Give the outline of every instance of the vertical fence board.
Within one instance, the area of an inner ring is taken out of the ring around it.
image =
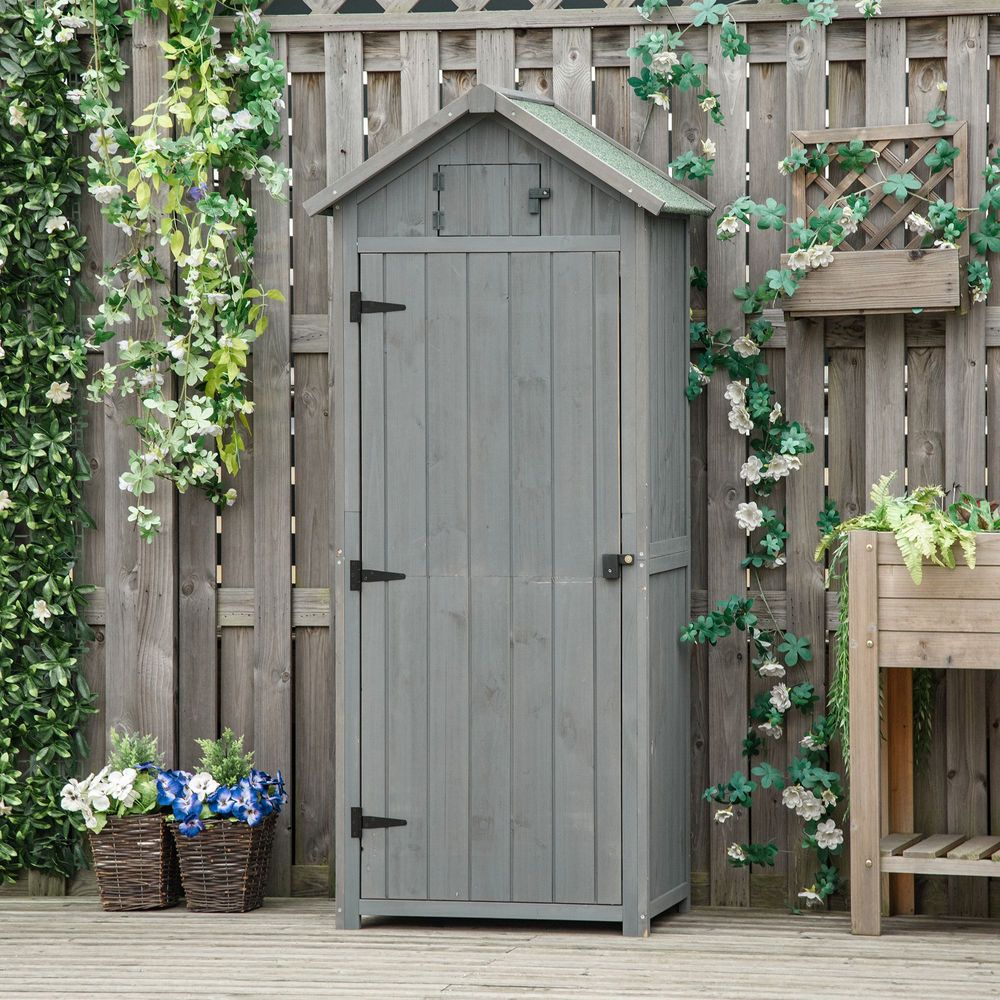
[[[824,474],[822,458],[824,441],[824,322],[788,320],[787,325],[786,371],[793,373],[786,385],[787,412],[802,424],[816,445],[819,454],[803,462],[801,470],[788,478],[786,525],[790,535],[787,546],[787,624],[795,634],[812,640],[813,662],[793,671],[794,682],[809,681],[814,685],[822,706],[825,696],[825,594],[822,568],[814,559],[816,517],[824,502]],[[786,103],[788,129],[819,127],[825,122],[825,35],[791,23],[787,32]],[[797,851],[789,868],[789,893],[791,897],[814,880],[815,859]],[[799,713],[786,715],[786,738],[793,749],[808,729],[810,721]],[[788,810],[788,843],[801,843],[801,820]]]
[[[552,33],[553,59],[553,98],[557,104],[586,121],[591,119],[593,96],[591,73],[591,30],[587,27],[586,28],[554,29]]]
[[[746,543],[735,517],[737,504],[745,498],[745,489],[738,472],[746,456],[746,441],[729,427],[724,378],[718,378],[708,388],[708,595],[710,603],[745,590],[745,577],[738,558]],[[726,117],[726,127],[708,125],[708,135],[718,146],[714,175],[708,179],[708,199],[718,206],[710,221],[711,228],[731,202],[746,192],[746,59],[724,60],[720,54],[718,33],[713,28],[709,40],[709,73],[713,89],[718,88],[720,105]],[[747,648],[741,632],[709,649],[709,717],[712,736],[709,759],[712,774],[723,779],[745,767],[740,748],[745,734],[747,709]],[[711,329],[743,330],[744,318],[731,290],[745,283],[745,244],[741,238],[726,242],[709,239],[707,255],[708,284],[708,324]],[[726,849],[730,841],[742,842],[749,831],[746,816],[724,825],[713,824],[711,840],[712,904],[748,906],[750,900],[748,870],[727,865]]]
[[[972,303],[966,315],[949,314],[946,321],[945,388],[946,486],[955,483],[975,495],[982,495],[985,487],[985,338],[986,332],[985,305]],[[947,682],[947,750],[949,827],[972,835],[986,832],[988,822],[986,776],[987,758],[986,687],[985,674],[949,671]],[[948,109],[954,116],[968,121],[969,203],[978,204],[985,190],[980,166],[986,159],[987,39],[987,20],[982,17],[953,17],[948,20]],[[950,911],[963,915],[986,915],[988,908],[988,883],[981,879],[949,879]]]
[[[294,858],[296,865],[327,865],[331,855],[333,744],[333,622],[327,627],[296,627],[295,636],[294,728],[295,732],[295,835]],[[294,433],[295,587],[330,588],[330,480],[327,474],[333,456],[326,354],[299,354],[294,357]],[[328,175],[327,158],[326,97],[324,74],[293,74],[292,90],[293,146],[296,196],[293,200],[293,313],[326,315],[329,294],[327,251],[328,219],[308,217],[302,208],[303,201],[325,187]]]
[[[509,29],[485,29],[476,31],[476,67],[478,83],[504,88],[512,88],[515,82],[514,31]]]
[[[439,109],[440,94],[439,71],[438,32],[434,31],[408,31],[400,33],[401,82],[401,129],[404,134],[411,130]]]
[[[288,203],[275,201],[256,183],[251,192],[259,226],[256,247],[257,270],[262,287],[281,291],[286,302],[268,302],[269,325],[265,335],[254,344],[255,416],[254,503],[254,732],[257,764],[270,771],[292,761],[291,538],[291,418],[289,280]],[[291,827],[294,810],[290,808],[281,814],[276,832],[268,884],[271,894],[289,895],[291,874]],[[286,35],[274,36],[275,56],[284,62],[287,49]],[[276,161],[288,163],[288,143],[273,154]],[[287,136],[287,107],[280,114],[280,131]],[[291,795],[296,795],[293,781]]]

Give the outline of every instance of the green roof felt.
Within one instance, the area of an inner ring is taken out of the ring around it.
[[[588,127],[553,105],[512,99],[518,108],[528,113],[610,167],[633,183],[663,202],[661,213],[711,215],[712,209],[706,202],[684,187],[673,182],[649,166],[646,162],[609,140],[596,130]]]

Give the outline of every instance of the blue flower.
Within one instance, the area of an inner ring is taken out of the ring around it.
[[[200,816],[203,802],[202,798],[193,792],[190,788],[185,786],[182,793],[176,796],[171,804],[174,817],[178,820],[190,820]]]
[[[172,805],[175,799],[184,793],[190,775],[185,771],[160,771],[157,777],[157,805]]]
[[[245,781],[248,781],[251,788],[258,792],[266,792],[269,786],[274,781],[267,773],[259,770],[251,769],[249,776]]]
[[[285,782],[282,773],[279,768],[273,780],[274,792],[272,797],[280,800],[281,805],[286,804],[288,799],[287,793],[285,789]]]
[[[242,809],[240,819],[251,827],[257,826],[263,821],[265,814],[259,806],[260,799],[258,803],[254,803]]]
[[[219,815],[228,815],[232,813],[235,803],[234,789],[224,786],[220,786],[206,798],[207,804],[212,812]]]
[[[207,185],[202,184],[191,187],[188,191],[188,196],[190,200],[196,204],[208,195],[208,190]]]
[[[178,831],[185,836],[190,837],[194,837],[205,828],[203,821],[196,815],[184,819],[178,823]]]
[[[140,773],[151,772],[155,773],[159,771],[159,766],[152,762],[145,762],[134,766],[135,770]]]

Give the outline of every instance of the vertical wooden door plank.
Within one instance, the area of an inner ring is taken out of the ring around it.
[[[904,316],[868,317],[865,324],[865,374],[866,479],[870,488],[882,475],[897,473],[891,489],[899,494],[906,488]],[[905,120],[906,98],[906,20],[879,18],[866,23],[867,76],[866,83],[866,125],[900,124]],[[885,804],[891,829],[905,831],[913,829],[912,708],[912,675],[910,671],[891,671],[886,680],[886,723],[887,783]],[[910,874],[890,878],[890,907],[905,914],[915,911],[915,881]],[[879,206],[872,215],[877,222],[883,215]]]
[[[816,446],[816,452],[804,458],[801,470],[792,474],[787,480],[787,620],[791,632],[810,640],[814,659],[808,664],[793,669],[791,680],[812,682],[823,705],[825,697],[825,662],[823,654],[825,638],[825,588],[823,567],[814,560],[817,515],[824,503],[824,326],[822,321],[790,320],[786,323],[787,342],[785,363],[787,412],[802,424]],[[796,24],[787,25],[786,115],[788,129],[823,127],[825,119],[825,34]],[[789,894],[792,898],[813,880],[815,860],[798,850],[789,867]],[[786,717],[786,738],[790,754],[809,727],[809,719],[794,711]],[[788,810],[788,843],[800,843],[801,820]]]
[[[404,135],[439,110],[440,102],[438,31],[404,31],[399,34],[401,68],[400,80],[401,90],[401,130]]]
[[[427,432],[428,702],[428,897],[436,899],[469,899],[469,568],[468,473],[468,319],[466,254],[428,254],[427,259]]]
[[[515,84],[514,33],[513,29],[485,29],[476,31],[476,61],[477,83],[502,88],[513,88]]]
[[[708,387],[708,606],[733,594],[742,595],[747,587],[739,559],[746,546],[744,533],[735,519],[736,506],[745,499],[745,487],[738,474],[746,455],[746,440],[729,427],[725,377],[720,377]],[[710,221],[710,233],[728,205],[746,192],[746,58],[731,61],[720,56],[718,30],[709,32],[710,77],[718,91],[727,126],[708,125],[708,135],[718,146],[714,175],[707,180],[707,197],[717,208]],[[710,770],[716,781],[746,768],[741,751],[747,720],[748,661],[745,636],[739,632],[708,649],[709,678]],[[731,290],[745,284],[745,238],[741,235],[727,243],[709,238],[707,255],[708,289],[708,324],[711,329],[743,330],[744,317]],[[725,825],[713,824],[711,840],[712,905],[749,906],[749,869],[730,867],[725,856],[729,843],[746,841],[749,830],[746,816]]]
[[[956,483],[960,489],[978,496],[985,492],[985,364],[986,306],[972,303],[965,315],[949,314],[946,323],[945,358],[945,439],[946,487]],[[986,778],[987,758],[986,685],[985,674],[949,670],[947,677],[947,754],[949,827],[971,835],[987,832],[988,819]],[[977,205],[985,190],[980,166],[987,156],[986,115],[988,58],[986,17],[955,16],[948,19],[947,79],[948,83],[947,110],[961,120],[968,120],[969,204]],[[988,884],[981,879],[949,879],[950,911],[958,915],[986,915],[988,908]]]
[[[509,275],[507,254],[477,254],[469,256],[469,490],[470,584],[469,695],[469,762],[471,899],[502,900],[510,898],[511,815],[510,788],[511,725],[510,714],[510,490],[509,315]]]
[[[254,524],[255,627],[254,632],[254,721],[256,761],[264,770],[292,769],[291,527],[291,444],[290,251],[288,235],[289,204],[273,200],[261,184],[252,184],[251,198],[257,214],[258,234],[255,248],[259,281],[264,289],[278,289],[286,301],[268,303],[268,331],[254,344],[255,411]],[[294,805],[282,813],[277,827],[267,890],[277,896],[290,894]],[[287,37],[278,34],[274,38],[275,58],[286,61]],[[288,142],[272,154],[277,163],[288,163]],[[287,108],[280,112],[279,133],[288,136]],[[289,791],[295,801],[294,775]]]
[[[512,713],[512,890],[514,900],[549,902],[553,897],[553,724],[552,561],[553,503],[551,254],[516,254],[511,256],[511,419],[511,513],[513,596]]]
[[[385,293],[388,301],[404,302],[407,310],[385,314],[385,456],[386,564],[372,566],[406,574],[403,580],[368,585],[362,596],[362,618],[366,612],[365,603],[371,590],[386,589],[386,724],[383,736],[386,746],[386,804],[389,816],[405,818],[407,826],[386,833],[387,893],[392,898],[427,898],[428,691],[427,578],[426,327],[425,256],[417,254],[386,255],[385,260]]]
[[[299,627],[295,629],[294,739],[296,788],[293,861],[298,865],[324,865],[332,859],[333,789],[329,778],[334,766],[333,734],[334,702],[332,664],[334,622],[327,627]],[[295,587],[329,589],[331,584],[331,520],[329,513],[332,496],[329,469],[334,458],[327,353],[294,355],[294,433]],[[301,207],[304,200],[325,187],[329,173],[327,157],[331,142],[326,129],[327,84],[322,73],[294,74],[292,88],[294,130],[295,196],[292,201],[293,225],[294,314],[326,315],[328,302],[328,218],[309,218]]]

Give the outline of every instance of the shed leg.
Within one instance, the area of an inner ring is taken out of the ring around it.
[[[349,907],[343,904],[338,901],[336,907],[335,925],[337,929],[346,929],[355,930],[360,929],[361,923],[361,918],[359,910],[355,907]]]

